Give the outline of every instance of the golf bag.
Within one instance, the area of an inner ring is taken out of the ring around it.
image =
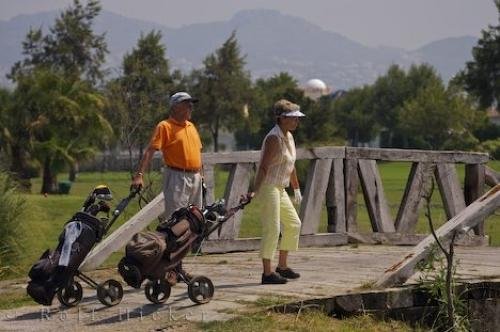
[[[160,304],[166,301],[170,295],[172,274],[176,281],[178,277],[188,285],[188,296],[194,302],[199,304],[209,302],[214,294],[214,287],[210,279],[201,275],[190,278],[178,267],[181,260],[194,248],[201,248],[202,241],[218,229],[239,210],[251,202],[252,195],[243,196],[236,207],[226,210],[224,199],[207,206],[202,210],[193,205],[175,211],[167,222],[162,223],[153,231],[136,233],[126,246],[126,254],[118,264],[118,271],[128,285],[135,288],[140,288],[144,280],[149,280],[145,286],[145,294],[147,299],[154,303]]]
[[[135,234],[126,246],[126,254],[119,265],[119,271],[126,283],[135,288],[140,288],[144,279],[163,279],[168,271],[173,269],[191,249],[192,245],[205,230],[205,219],[202,212],[198,207],[192,205],[186,208],[181,208],[174,212],[167,222],[159,224],[155,231],[142,232]]]
[[[57,247],[54,251],[46,250],[37,263],[35,263],[29,272],[30,282],[28,283],[27,292],[37,303],[44,305],[50,305],[58,289],[62,287],[66,287],[78,268],[92,248],[95,243],[99,241],[102,237],[104,229],[100,221],[96,217],[84,212],[77,212],[66,224],[64,230],[59,238],[59,243]]]
[[[63,232],[60,234],[58,244],[55,250],[47,249],[29,271],[30,280],[27,287],[27,294],[38,303],[44,305],[51,305],[56,292],[60,302],[67,306],[74,306],[82,300],[82,286],[74,280],[75,276],[97,290],[99,300],[104,304],[110,306],[120,302],[123,291],[121,285],[116,280],[109,280],[102,284],[98,284],[78,270],[79,267],[96,243],[100,241],[118,217],[138,191],[133,191],[124,199],[120,202],[113,212],[113,218],[109,219],[110,208],[106,202],[112,199],[111,191],[105,186],[97,186],[91,193],[83,205],[82,209],[78,212],[65,224]],[[96,217],[101,212],[106,213],[107,217]]]

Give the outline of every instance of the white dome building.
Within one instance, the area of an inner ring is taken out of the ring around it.
[[[318,100],[321,96],[326,95],[331,91],[328,87],[322,80],[318,79],[311,79],[305,84],[304,89],[304,95],[314,100]]]

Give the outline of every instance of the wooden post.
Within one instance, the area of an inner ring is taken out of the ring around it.
[[[434,165],[420,162],[414,162],[412,165],[402,201],[399,208],[395,224],[396,230],[399,233],[410,234],[414,233],[414,229],[418,221],[418,213],[424,187],[427,180],[431,177]]]
[[[395,232],[395,227],[390,214],[388,205],[384,193],[380,175],[378,171],[377,165],[375,160],[365,160],[359,159],[359,172],[365,200],[371,223],[374,232]]]
[[[309,234],[314,234],[318,232],[319,223],[321,214],[321,210],[324,202],[332,164],[332,159],[316,159],[311,162],[309,169],[308,176],[304,192],[304,196],[299,215],[302,222],[301,235]]]
[[[450,219],[456,215],[466,207],[463,192],[461,189],[460,184],[454,164],[444,163],[436,165],[435,175],[438,185],[443,202],[447,218]]]
[[[346,225],[346,232],[358,232],[357,217],[357,198],[359,181],[358,170],[358,159],[344,159],[345,187],[345,203]]]
[[[500,183],[500,173],[497,172],[489,167],[486,166],[485,169],[485,180],[486,184],[492,187]]]
[[[215,180],[214,165],[212,164],[205,164],[203,167],[203,175],[206,188],[205,201],[207,205],[211,204],[215,201],[214,192],[215,184]]]
[[[238,163],[233,165],[229,177],[226,187],[225,193],[226,207],[230,208],[237,205],[241,196],[248,192],[250,181],[250,173],[253,168],[254,163]],[[211,234],[210,239],[233,239],[237,238],[239,234],[242,211],[239,211],[220,228],[220,236],[215,232]]]
[[[333,159],[332,166],[328,183],[328,187],[326,193],[326,202],[328,221],[328,232],[332,232],[341,233],[346,232],[345,203],[345,196],[344,163],[342,159]]]
[[[478,198],[484,193],[485,179],[485,168],[484,164],[469,164],[465,166],[464,196],[466,205],[469,205]],[[484,219],[482,222],[478,223],[476,227],[474,227],[474,231],[476,235],[484,235]]]
[[[165,208],[164,203],[164,197],[162,192],[130,219],[102,241],[92,250],[82,264],[80,268],[83,271],[87,271],[96,269],[100,265],[113,253],[123,248],[133,235],[141,231],[162,213],[163,213]]]
[[[437,237],[442,241],[443,245],[447,246],[454,232],[465,233],[475,226],[482,220],[493,213],[500,207],[500,185],[497,185],[485,194],[471,204],[454,217],[439,228],[436,232]],[[390,287],[396,285],[402,284],[408,280],[414,273],[415,267],[418,263],[426,258],[430,252],[435,241],[433,236],[429,235],[413,249],[395,264],[386,270],[376,283],[376,287]]]

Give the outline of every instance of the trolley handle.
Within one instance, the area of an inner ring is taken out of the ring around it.
[[[132,199],[134,199],[136,195],[140,193],[142,187],[138,186],[131,186],[130,189],[129,195],[120,201],[113,211],[111,220],[108,222],[105,228],[105,233],[107,233],[113,224],[125,209]]]
[[[250,192],[248,193],[240,196],[239,204],[236,206],[228,210],[225,216],[225,221],[234,215],[237,211],[242,210],[246,207],[245,206],[249,204],[253,198],[255,194],[256,193]]]

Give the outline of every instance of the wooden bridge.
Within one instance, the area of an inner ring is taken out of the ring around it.
[[[157,307],[147,303],[142,291],[126,287],[126,296],[118,308],[105,310],[93,296],[87,299],[78,309],[63,311],[55,306],[49,308],[52,315],[64,314],[65,322],[56,319],[40,321],[40,308],[32,306],[0,312],[0,329],[17,330],[31,330],[34,325],[39,330],[53,331],[57,329],[92,330],[144,329],[158,327],[157,316],[167,316],[173,309],[177,315],[187,312],[193,320],[227,319],[233,317],[227,310],[243,309],[244,304],[268,296],[282,296],[298,299],[322,298],[366,289],[366,285],[386,287],[408,281],[415,281],[418,276],[413,274],[416,263],[428,254],[433,239],[429,236],[414,233],[420,206],[429,180],[434,178],[439,188],[445,212],[449,221],[436,231],[443,241],[447,241],[454,232],[473,235],[462,236],[462,242],[471,245],[487,245],[482,221],[500,207],[500,179],[498,174],[485,166],[489,156],[479,153],[446,152],[338,147],[320,147],[298,150],[298,159],[310,160],[300,214],[303,223],[300,242],[302,249],[290,257],[290,263],[302,274],[301,278],[285,285],[260,285],[261,262],[256,251],[260,238],[238,238],[242,214],[223,226],[220,236],[215,235],[204,244],[203,251],[221,254],[188,257],[184,262],[188,271],[209,276],[214,282],[216,289],[214,300],[207,305],[192,307],[183,285],[175,286],[166,305]],[[259,162],[259,151],[204,154],[205,179],[208,185],[208,202],[214,200],[214,166],[221,164],[229,165],[230,173],[225,191],[226,203],[231,206],[248,190],[255,164]],[[95,270],[111,253],[121,250],[133,234],[141,230],[163,212],[163,195],[160,194],[128,221],[99,244],[92,252],[82,266],[83,270]],[[457,248],[456,253],[461,262],[456,276],[462,280],[480,280],[485,277],[500,280],[500,248],[482,246]],[[379,162],[405,161],[412,163],[407,183],[396,218],[391,217],[378,166]],[[370,220],[372,232],[363,234],[358,231],[357,213],[358,207],[358,187],[360,187]],[[319,234],[320,212],[326,204],[328,214],[328,233]],[[114,269],[90,272],[103,280],[111,276],[118,278]],[[465,177],[463,190],[456,168],[459,163],[465,164]],[[388,244],[381,246],[363,245],[374,243]],[[491,190],[483,194],[487,186],[493,186]],[[360,244],[340,246],[354,241]],[[402,244],[414,247],[391,246]],[[87,288],[85,294],[93,294]],[[161,162],[156,159],[156,168]],[[132,315],[128,320],[129,308]]]
[[[414,244],[420,237],[414,237],[414,229],[418,219],[418,212],[426,183],[433,175],[438,185],[447,217],[450,219],[483,194],[486,181],[485,163],[489,160],[487,154],[475,153],[425,151],[417,150],[381,149],[342,147],[320,147],[298,150],[297,160],[305,159],[311,160],[302,203],[299,214],[302,221],[301,233],[304,244],[339,244],[350,236],[362,242],[372,243],[384,239],[385,243]],[[231,170],[225,193],[226,202],[231,206],[237,202],[240,194],[248,190],[251,173],[260,156],[260,151],[205,154],[204,159],[205,178],[209,188],[209,200],[213,200],[213,166],[219,164],[231,164]],[[410,161],[412,165],[404,195],[395,220],[391,217],[377,165],[377,161]],[[240,227],[241,214],[226,224],[218,238],[214,236],[211,240],[222,242],[215,251],[250,249],[256,247],[250,244],[242,245],[237,240]],[[359,234],[357,221],[358,191],[360,183],[374,235]],[[320,215],[324,203],[328,210],[328,231],[330,236],[318,234]],[[455,164],[465,163],[465,187],[462,191]],[[480,225],[474,229],[477,235],[484,235],[484,228]]]
[[[494,186],[499,180],[498,174],[485,166],[489,159],[487,154],[466,152],[340,147],[316,147],[297,150],[297,160],[310,160],[304,192],[304,196],[299,213],[302,223],[300,247],[342,245],[351,242],[370,244],[379,243],[401,245],[415,245],[428,236],[414,233],[427,182],[434,178],[438,186],[447,218],[452,219],[483,194],[487,185]],[[253,173],[260,156],[260,151],[243,151],[227,153],[203,153],[204,173],[207,188],[207,204],[214,201],[214,167],[223,164],[231,168],[224,196],[229,207],[235,205],[241,194],[248,191]],[[163,212],[163,196],[161,193],[136,215],[123,225],[95,248],[83,265],[84,270],[94,270],[112,253],[121,249],[134,233],[140,231]],[[392,220],[377,162],[390,162],[403,161],[412,163],[407,183],[396,218]],[[260,238],[239,238],[242,211],[236,216],[226,223],[219,234],[214,234],[203,244],[203,251],[209,253],[257,250]],[[357,232],[358,187],[361,187],[373,233]],[[462,243],[475,245],[486,244],[487,240],[484,236],[483,221],[474,223],[474,235],[461,238]],[[328,233],[318,233],[321,211],[325,203],[328,213]],[[464,186],[462,190],[456,167],[458,163],[465,164]],[[159,157],[153,164],[153,168],[160,168]]]

